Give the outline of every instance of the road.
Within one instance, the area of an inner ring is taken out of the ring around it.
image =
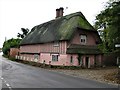
[[[101,83],[99,82],[86,79],[79,78],[66,75],[65,75],[61,73],[51,71],[37,67],[35,67],[19,63],[8,60],[0,55],[0,61],[2,61],[2,75],[1,77],[3,81],[3,86],[6,87],[7,86],[9,88],[117,88],[117,86],[108,84]],[[6,86],[5,85],[6,83]]]

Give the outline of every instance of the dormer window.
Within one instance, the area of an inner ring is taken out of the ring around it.
[[[55,41],[54,43],[54,47],[58,47],[59,45],[59,41]]]
[[[86,35],[80,35],[80,43],[82,44],[86,44]]]

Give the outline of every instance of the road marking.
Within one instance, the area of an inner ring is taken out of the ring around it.
[[[5,84],[9,87],[11,86],[7,83]]]
[[[9,89],[10,90],[12,90],[12,86],[11,88],[10,84],[8,84],[4,78],[0,77],[2,79],[0,80],[4,80],[3,81]]]
[[[7,83],[5,84],[8,86],[9,90],[12,90],[11,86]]]

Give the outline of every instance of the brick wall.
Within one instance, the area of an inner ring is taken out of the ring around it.
[[[19,48],[10,48],[10,57],[16,57],[14,56],[18,55],[19,51]]]

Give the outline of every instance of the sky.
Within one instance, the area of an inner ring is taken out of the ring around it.
[[[60,7],[63,7],[64,9],[64,15],[81,11],[84,15],[90,24],[93,25],[93,24],[95,20],[95,16],[100,13],[100,11],[104,10],[106,3],[110,0],[0,0],[0,46],[1,48],[5,40],[5,36],[7,40],[13,38],[17,38],[17,33],[21,33],[21,28],[27,28],[31,30],[34,26],[38,25],[51,20],[56,18],[56,9]]]

